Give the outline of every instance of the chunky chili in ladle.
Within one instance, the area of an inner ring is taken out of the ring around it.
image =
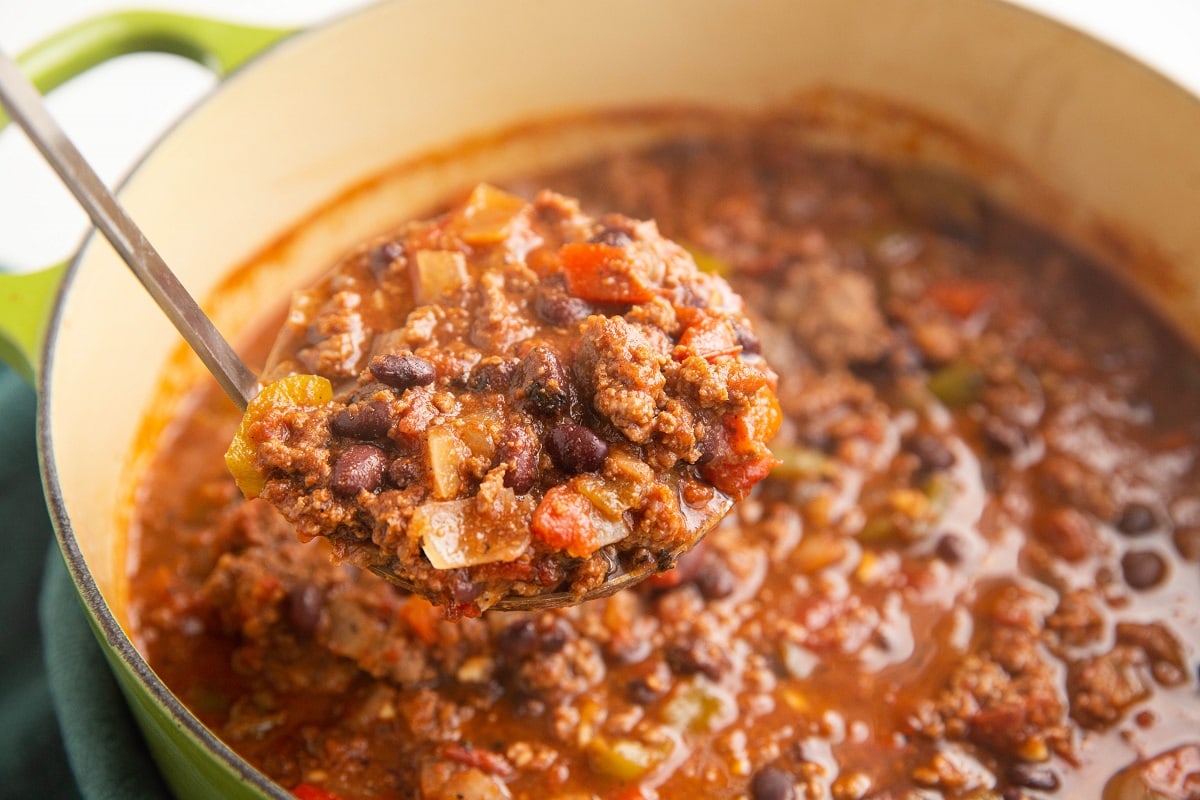
[[[448,616],[475,616],[487,608],[518,609],[566,605],[613,593],[672,566],[778,463],[765,444],[781,424],[773,373],[763,360],[739,299],[720,276],[703,273],[687,250],[660,236],[654,224],[616,216],[593,220],[568,198],[545,192],[531,203],[482,184],[459,206],[434,220],[418,222],[349,256],[314,289],[297,295],[262,387],[51,117],[36,91],[11,61],[0,53],[0,99],[244,415],[226,461],[246,496],[263,496],[296,525],[300,538],[329,537],[337,555],[445,606]]]

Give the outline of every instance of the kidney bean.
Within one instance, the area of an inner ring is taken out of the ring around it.
[[[1121,564],[1124,577],[1127,584],[1135,590],[1145,590],[1153,588],[1162,582],[1166,575],[1167,569],[1166,563],[1160,555],[1152,551],[1129,551],[1122,557]]]
[[[505,430],[497,447],[496,458],[498,464],[505,464],[507,468],[504,477],[504,484],[518,494],[527,494],[536,483],[538,458],[540,447],[535,434],[528,427],[521,425],[513,425]]]
[[[557,355],[548,348],[539,346],[532,349],[522,360],[518,369],[515,383],[526,400],[536,411],[548,415],[553,415],[566,408],[570,399],[570,385],[566,370]]]
[[[288,594],[286,600],[286,616],[289,623],[295,631],[303,636],[311,636],[319,625],[324,599],[324,592],[314,584],[305,582],[294,587]]]
[[[373,492],[382,485],[385,470],[387,466],[387,457],[380,448],[367,444],[356,444],[346,449],[339,455],[334,463],[330,478],[330,487],[335,493],[348,496],[354,495],[361,491]]]
[[[395,389],[404,390],[433,383],[436,378],[436,371],[433,364],[426,360],[411,354],[384,354],[375,357],[371,360],[369,368],[373,376],[381,382]]]
[[[1157,518],[1153,509],[1145,503],[1134,501],[1127,504],[1122,510],[1115,524],[1118,530],[1125,535],[1134,536],[1145,534],[1153,531],[1157,526]]]
[[[341,410],[331,421],[331,430],[335,435],[362,440],[378,439],[386,436],[392,424],[391,408],[385,401],[377,400],[363,405],[355,404]]]
[[[795,777],[788,772],[775,766],[765,766],[757,771],[751,781],[750,789],[753,800],[795,800]]]
[[[564,472],[573,474],[598,471],[607,457],[609,449],[607,442],[589,429],[570,421],[563,421],[550,430],[546,437],[544,444],[547,452],[556,466]]]

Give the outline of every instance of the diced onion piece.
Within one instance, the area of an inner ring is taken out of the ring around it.
[[[464,255],[458,252],[441,250],[418,250],[415,256],[415,287],[418,303],[434,303],[451,299],[463,288],[469,279]]]
[[[548,491],[534,513],[531,525],[532,532],[543,543],[553,548],[565,551],[572,556],[580,558],[588,557],[602,547],[622,540],[630,534],[630,528],[623,518],[610,518],[572,484],[562,484]]]
[[[453,569],[501,561],[514,561],[525,551],[529,544],[529,532],[522,526],[492,526],[475,515],[474,499],[463,499],[440,502],[427,502],[415,508],[408,528],[410,535],[421,538],[423,552],[436,569]]]
[[[736,716],[736,705],[727,692],[704,678],[697,676],[690,680],[679,682],[673,694],[662,709],[663,720],[668,724],[681,729],[697,732],[714,731],[725,727]]]
[[[523,199],[486,184],[479,184],[472,192],[460,216],[460,235],[465,242],[474,246],[500,243],[507,238],[513,222],[527,205]]]
[[[572,482],[576,489],[609,519],[619,519],[627,510],[641,504],[646,488],[628,480],[610,480],[598,475],[587,474],[578,476]]]
[[[458,497],[463,487],[461,468],[463,464],[470,455],[470,451],[451,429],[444,427],[435,427],[428,430],[426,442],[433,494],[436,500],[449,500]]]
[[[592,302],[642,304],[653,299],[655,295],[654,277],[661,278],[657,265],[652,268],[645,258],[631,252],[632,248],[593,243],[567,243],[560,248],[559,256],[567,289],[570,294]]]
[[[474,456],[489,462],[493,460],[496,449],[496,443],[492,433],[496,426],[497,415],[491,412],[471,414],[463,417],[455,427],[456,433]]]
[[[629,525],[622,519],[609,519],[593,506],[593,527],[595,535],[594,543],[596,549],[618,542],[626,538],[631,532]]]
[[[238,487],[247,498],[258,497],[265,484],[265,475],[258,470],[255,461],[256,447],[250,436],[250,427],[272,412],[292,406],[320,406],[331,401],[333,393],[330,381],[322,376],[307,374],[288,375],[266,385],[248,404],[235,436],[225,454],[225,462]]]
[[[630,782],[640,779],[665,760],[671,753],[672,743],[668,740],[660,744],[649,745],[635,739],[617,739],[611,741],[596,737],[588,746],[589,761],[593,769],[600,774],[624,782]]]

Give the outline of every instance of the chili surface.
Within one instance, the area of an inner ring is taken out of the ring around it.
[[[803,149],[784,127],[765,123],[615,156],[506,187],[529,198],[544,186],[658,225],[665,235],[687,244],[706,268],[723,273],[747,303],[762,354],[778,373],[783,422],[772,447],[781,464],[678,568],[632,591],[570,609],[449,621],[423,599],[330,560],[327,542],[298,543],[292,527],[266,502],[242,500],[220,459],[239,417],[215,391],[200,394],[163,444],[139,499],[132,592],[135,632],[153,668],[201,719],[256,766],[300,797],[381,798],[905,798],[1194,798],[1200,795],[1200,707],[1196,675],[1200,627],[1199,369],[1195,356],[1098,267],[951,177]]]

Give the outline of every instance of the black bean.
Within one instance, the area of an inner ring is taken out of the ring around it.
[[[371,360],[369,368],[373,376],[381,382],[393,388],[402,390],[430,384],[436,379],[436,371],[434,365],[426,360],[411,354],[383,354],[375,357]]]
[[[553,654],[562,651],[570,637],[570,625],[560,618],[548,615],[537,618],[528,618],[512,623],[500,631],[496,641],[497,649],[504,657],[513,660],[523,660],[537,653]]]
[[[668,664],[677,675],[688,675],[701,674],[713,681],[718,681],[730,667],[728,658],[716,643],[707,640],[689,639],[687,641],[670,643],[665,647],[664,654]]]
[[[378,279],[385,275],[396,261],[401,260],[404,256],[404,249],[401,243],[394,241],[388,241],[372,249],[368,255],[368,264],[374,276]]]
[[[939,437],[923,433],[918,433],[910,437],[906,444],[907,449],[919,460],[921,469],[926,472],[944,471],[955,464],[955,456],[946,446]]]
[[[286,600],[286,613],[287,619],[293,629],[303,636],[310,636],[315,632],[320,620],[324,599],[324,592],[314,584],[305,582],[295,587],[289,591]]]
[[[539,636],[539,651],[546,653],[556,653],[562,651],[570,637],[571,630],[567,622],[557,617],[545,616],[540,618],[537,628]]]
[[[1167,568],[1164,559],[1154,551],[1129,551],[1122,557],[1121,564],[1124,577],[1127,584],[1135,590],[1146,590],[1157,586],[1166,576]]]
[[[1145,503],[1134,501],[1125,505],[1116,522],[1116,527],[1121,533],[1131,536],[1135,536],[1152,532],[1157,526],[1157,518],[1153,509]]]
[[[382,485],[384,473],[387,466],[387,457],[380,448],[367,444],[356,444],[344,450],[337,458],[332,468],[330,479],[330,487],[335,493],[350,496],[363,491],[373,492]]]
[[[399,488],[404,488],[419,481],[422,477],[421,465],[415,460],[411,458],[398,458],[391,462],[387,470],[387,477],[392,484]]]
[[[556,466],[564,472],[571,474],[597,471],[602,467],[609,450],[608,444],[594,432],[587,428],[570,421],[565,420],[557,425],[547,434],[544,444],[547,452]]]
[[[674,680],[669,667],[658,658],[641,658],[643,660],[630,664],[631,675],[628,684],[625,684],[625,697],[640,705],[649,705],[656,702],[670,690]]]
[[[738,345],[741,346],[743,353],[755,355],[762,353],[761,340],[753,330],[746,326],[735,322],[733,325]]]
[[[966,545],[958,534],[949,533],[941,537],[935,546],[935,555],[948,565],[955,566],[964,560],[966,553]]]
[[[995,416],[989,415],[984,419],[981,429],[984,440],[992,452],[1002,455],[1011,455],[1025,448],[1029,443],[1027,434],[1023,429],[1007,421]]]
[[[570,386],[567,372],[558,356],[548,348],[539,346],[533,348],[521,361],[516,379],[516,384],[520,393],[535,410],[546,415],[553,415],[565,409],[570,402]]]
[[[796,796],[794,776],[785,770],[774,766],[765,766],[757,771],[751,780],[750,789],[753,800],[795,800]]]
[[[590,303],[567,292],[561,275],[556,274],[539,283],[535,297],[535,311],[541,319],[550,324],[560,327],[567,327],[584,319],[592,313],[593,309]]]
[[[1172,532],[1172,539],[1178,553],[1185,561],[1200,561],[1200,528],[1192,527],[1179,527]]]
[[[497,651],[505,658],[513,660],[522,660],[537,652],[538,638],[535,621],[531,619],[524,619],[510,624],[500,631],[496,638]]]
[[[1018,786],[1039,790],[1054,791],[1058,789],[1060,782],[1056,773],[1051,768],[1022,763],[1015,763],[1007,770],[1007,776],[1010,782]]]
[[[355,404],[341,410],[331,421],[331,430],[335,435],[362,440],[378,439],[387,435],[392,423],[391,408],[385,401],[377,400],[361,405]]]
[[[590,243],[597,243],[617,247],[624,247],[630,244],[634,241],[632,236],[626,231],[619,228],[611,227],[606,227],[593,236],[589,240]]]
[[[707,600],[715,600],[727,597],[736,589],[736,581],[735,577],[724,561],[716,553],[705,552],[694,578],[695,585],[703,597]]]
[[[465,605],[473,603],[478,597],[482,591],[482,587],[468,576],[464,570],[460,570],[451,584],[451,593],[455,602],[461,605]]]
[[[504,477],[504,484],[518,495],[527,494],[535,485],[538,475],[537,469],[540,447],[534,431],[523,425],[513,425],[505,430],[497,447],[496,456],[497,464],[503,464],[507,466]]]
[[[640,677],[632,679],[626,686],[626,695],[629,700],[638,705],[646,706],[655,702],[664,695],[664,691],[656,689],[647,678]]]
[[[500,357],[487,357],[478,362],[471,370],[467,384],[469,389],[476,392],[490,391],[497,392],[504,392],[509,388],[518,362]]]

